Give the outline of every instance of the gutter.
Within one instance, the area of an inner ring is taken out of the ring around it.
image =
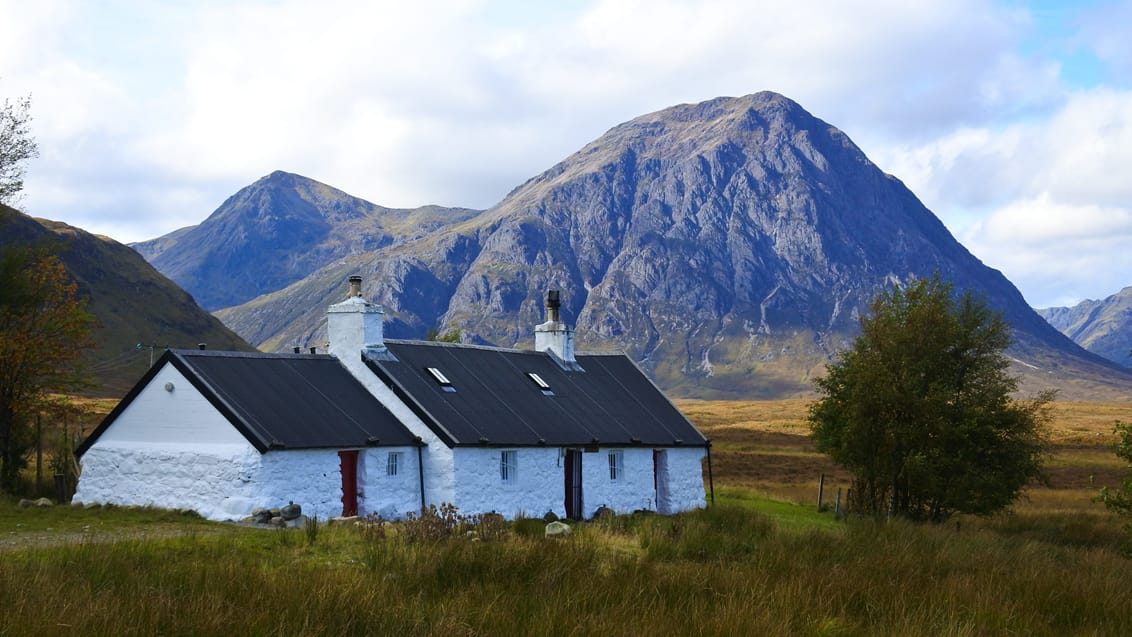
[[[714,486],[711,457],[711,440],[708,438],[706,445],[706,453],[709,478],[709,482],[710,502],[713,506],[715,504],[714,493]]]
[[[417,448],[418,452],[418,467],[419,477],[420,499],[421,511],[423,512],[426,507],[425,498],[424,470],[423,467],[423,450],[424,444],[421,438],[419,436]]]

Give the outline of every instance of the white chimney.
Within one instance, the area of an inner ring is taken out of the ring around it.
[[[383,311],[380,305],[367,302],[361,295],[361,277],[357,275],[349,276],[349,295],[345,301],[330,306],[327,311],[329,345],[328,350],[330,354],[342,360],[358,358],[362,350],[383,350]]]
[[[560,295],[558,290],[549,290],[547,294],[546,303],[548,321],[535,327],[535,350],[541,352],[550,351],[564,363],[569,364],[575,363],[574,344],[574,333],[571,327],[560,321]]]

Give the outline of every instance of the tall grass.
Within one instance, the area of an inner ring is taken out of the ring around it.
[[[546,538],[511,532],[489,541],[474,541],[460,534],[434,542],[407,541],[393,524],[374,527],[321,525],[315,544],[304,541],[304,528],[250,533],[232,527],[229,532],[107,544],[85,543],[5,552],[0,567],[0,635],[150,635],[154,634],[451,635],[999,635],[1132,634],[1132,617],[1126,611],[1132,571],[1104,536],[1063,543],[1008,525],[930,527],[857,521],[831,528],[783,528],[751,507],[724,504],[712,509],[672,517],[630,516],[579,525],[570,538]]]

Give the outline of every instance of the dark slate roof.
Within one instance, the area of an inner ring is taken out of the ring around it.
[[[419,439],[407,429],[333,357],[324,355],[246,353],[198,350],[168,350],[75,453],[82,455],[167,363],[178,369],[232,425],[262,453],[270,449],[338,448],[419,445]]]
[[[448,445],[535,446],[648,446],[707,446],[707,440],[675,407],[630,359],[622,354],[585,354],[575,357],[585,371],[566,371],[547,353],[454,344],[386,340],[389,356],[366,356],[366,363]],[[448,391],[427,369],[436,367],[450,383]],[[533,372],[545,381],[553,395],[548,395],[528,374]]]

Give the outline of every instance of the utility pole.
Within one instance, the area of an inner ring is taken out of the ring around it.
[[[136,345],[137,350],[145,349],[149,349],[149,367],[153,367],[155,345],[143,345],[141,342]]]

